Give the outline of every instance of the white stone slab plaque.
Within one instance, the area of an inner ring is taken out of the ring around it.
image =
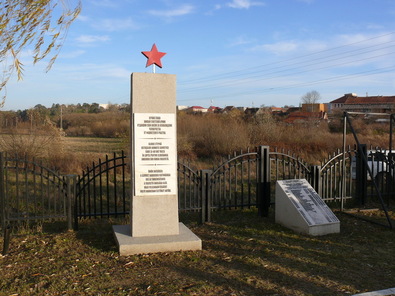
[[[285,180],[277,181],[276,189],[275,214],[275,218],[276,222],[296,231],[313,235],[321,235],[340,232],[340,222],[331,210],[325,203],[308,182],[304,179],[294,179],[290,180]]]
[[[134,187],[136,196],[177,194],[177,170],[176,165],[177,161],[176,150],[176,123],[175,114],[163,113],[165,114],[151,113],[134,113],[134,140],[135,162],[134,168],[135,172],[135,185]]]

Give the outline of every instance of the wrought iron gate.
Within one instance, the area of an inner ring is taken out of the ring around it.
[[[259,146],[253,151],[240,152],[228,157],[216,168],[212,170],[193,170],[188,163],[178,162],[178,198],[180,211],[201,211],[202,221],[209,221],[211,211],[218,209],[228,209],[257,207],[261,215],[267,215],[269,207],[272,203],[271,196],[276,180],[302,177],[310,179],[310,171],[308,166],[299,159],[282,151],[270,151],[270,146]],[[107,155],[104,161],[100,160],[85,170],[76,183],[75,215],[76,219],[84,217],[108,217],[128,214],[130,205],[130,174],[127,164],[126,157],[123,152],[120,156],[115,155],[110,159]]]
[[[44,167],[41,162],[28,159],[27,157],[21,158],[16,155],[10,155],[0,152],[0,217],[2,230],[7,224],[16,221],[35,221],[47,219],[67,219],[69,228],[71,229],[72,217],[72,207],[71,203],[73,196],[72,188],[73,184],[73,176],[62,176],[56,172]]]
[[[356,149],[349,149],[344,153],[338,150],[320,165],[312,167],[288,151],[272,149],[268,146],[259,146],[255,150],[236,153],[224,160],[213,170],[193,170],[189,163],[178,162],[178,192],[179,208],[181,212],[193,211],[200,212],[202,221],[209,221],[213,210],[257,207],[260,215],[267,215],[272,202],[276,180],[300,178],[306,178],[326,202],[344,202],[355,196],[357,187],[353,175],[357,153]],[[81,176],[62,176],[46,168],[41,163],[7,156],[0,152],[0,216],[2,229],[8,221],[27,220],[35,220],[49,218],[67,218],[70,226],[73,208],[75,226],[80,218],[121,216],[129,214],[130,200],[130,175],[127,157],[124,153],[118,155],[114,154],[112,158],[106,157],[86,169]]]

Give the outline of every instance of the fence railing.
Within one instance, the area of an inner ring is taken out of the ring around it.
[[[202,178],[199,172],[195,171],[191,168],[189,163],[182,162],[178,162],[177,166],[178,176],[178,196],[179,210],[183,212],[190,211],[199,211],[202,209],[201,190],[202,187],[201,182]]]
[[[41,162],[30,160],[26,157],[22,158],[17,155],[10,155],[0,152],[0,217],[2,229],[5,229],[7,223],[15,221],[35,221],[47,219],[67,219],[70,229],[72,218],[71,209],[73,178],[72,176],[61,176],[57,173],[43,166]]]
[[[328,159],[323,162],[318,168],[317,173],[320,180],[316,185],[317,192],[325,202],[341,201],[341,202],[352,197],[355,189],[355,178],[352,177],[353,173],[353,165],[352,161],[356,154],[356,148],[352,149],[349,147],[344,153],[339,150],[328,156]]]
[[[271,198],[273,185],[277,179],[299,178],[303,177],[309,179],[311,174],[309,167],[301,160],[282,151],[275,150],[270,152],[270,146],[259,146],[256,150],[237,153],[224,160],[214,169],[197,171],[192,169],[188,163],[178,162],[178,191],[179,211],[201,211],[201,221],[209,221],[211,211],[218,209],[242,208],[257,207],[261,215],[267,215],[269,208],[272,203]],[[125,154],[118,156],[114,155],[112,159],[106,157],[105,161],[99,160],[98,164],[94,163],[91,168],[87,168],[78,180],[77,184],[75,208],[77,217],[89,217],[125,215],[129,213],[130,196],[126,193],[130,185],[130,171],[123,169],[127,163]]]
[[[273,202],[275,184],[276,180],[306,178],[326,203],[339,203],[343,206],[344,202],[356,196],[369,196],[368,186],[362,182],[357,185],[358,174],[366,177],[358,157],[358,150],[349,148],[344,152],[338,150],[320,165],[309,165],[299,158],[286,151],[273,149],[268,146],[260,146],[253,150],[241,151],[230,156],[211,170],[195,170],[187,163],[178,161],[178,191],[179,211],[184,212],[201,212],[201,221],[210,221],[213,210],[257,207],[260,215],[265,216]],[[120,216],[129,214],[130,200],[130,183],[129,160],[125,154],[108,156],[86,168],[80,176],[62,176],[46,168],[40,163],[26,158],[10,157],[0,152],[0,219],[3,230],[7,222],[23,220],[36,220],[61,218],[68,220],[70,225],[74,214],[75,228],[79,218]],[[373,170],[381,168],[383,179],[380,188],[387,190],[384,196],[393,196],[394,186],[395,166],[388,164],[385,168],[376,155],[372,162]]]
[[[257,197],[257,188],[259,171],[258,151],[248,152],[243,153],[242,150],[238,156],[236,152],[232,157],[230,156],[221,163],[216,169],[203,171],[209,178],[207,186],[210,188],[211,202],[211,208],[215,209],[234,208],[249,208],[257,205],[258,198]]]
[[[107,217],[120,215],[124,215],[129,212],[129,202],[128,202],[130,187],[130,176],[129,167],[123,150],[121,155],[114,154],[111,160],[107,154],[104,161],[99,159],[97,163],[93,162],[91,167],[87,167],[83,172],[81,176],[78,176],[76,184],[75,213],[76,217]]]

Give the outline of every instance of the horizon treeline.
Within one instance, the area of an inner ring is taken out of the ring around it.
[[[104,108],[96,103],[89,104],[85,103],[72,105],[54,104],[49,108],[39,104],[30,109],[14,111],[0,111],[0,126],[3,130],[12,129],[16,129],[27,132],[33,129],[41,126],[52,125],[62,130],[69,136],[109,137],[121,137],[125,136],[129,127],[130,105],[128,104],[117,105],[109,104]]]
[[[79,114],[97,114],[107,112],[121,112],[130,113],[130,104],[123,104],[119,105],[113,104],[107,104],[106,109],[97,103],[85,103],[79,104],[52,104],[52,106],[48,108],[40,104],[38,104],[32,108],[14,111],[0,111],[1,117],[1,122],[0,124],[2,128],[11,127],[16,127],[18,123],[29,122],[39,125],[46,121],[49,119],[60,127],[62,118],[64,115],[76,113]]]

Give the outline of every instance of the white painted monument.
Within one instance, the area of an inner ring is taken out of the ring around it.
[[[176,119],[176,76],[169,74],[143,73],[132,73],[131,78],[131,174],[132,178],[131,187],[131,225],[122,225],[113,227],[120,254],[125,256],[142,253],[163,252],[186,250],[201,250],[202,246],[201,240],[179,221],[178,216],[177,156]],[[159,53],[154,45],[151,52],[142,52],[149,58],[147,66],[149,61],[161,67],[154,55]]]
[[[340,231],[340,222],[331,210],[311,186],[305,179],[293,179],[289,180],[285,180],[277,181],[276,185],[275,204],[275,221],[280,224],[297,232],[303,233],[315,236],[341,232]]]

